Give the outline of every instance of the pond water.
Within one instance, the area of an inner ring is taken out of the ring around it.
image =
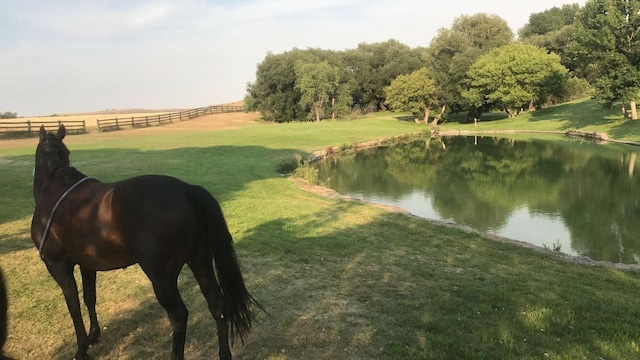
[[[479,230],[553,249],[572,255],[586,256],[595,260],[636,264],[640,262],[640,177],[636,154],[640,148],[618,145],[603,145],[562,138],[547,140],[523,140],[495,137],[447,137],[359,151],[355,154],[326,159],[316,164],[320,183],[342,194],[367,201],[401,207],[418,216],[466,225]]]

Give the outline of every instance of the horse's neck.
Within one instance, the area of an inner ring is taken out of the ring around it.
[[[59,197],[79,180],[86,176],[72,167],[65,167],[56,170],[53,176],[48,176],[45,173],[36,171],[34,179],[34,197],[37,205],[39,204],[48,207],[46,204],[55,203]]]

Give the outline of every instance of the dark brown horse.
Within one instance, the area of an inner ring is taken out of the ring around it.
[[[62,289],[75,329],[78,345],[75,360],[88,359],[87,348],[98,341],[100,330],[95,310],[96,298],[96,272],[122,268],[137,263],[149,278],[158,301],[166,310],[173,329],[172,359],[183,359],[188,312],[177,289],[177,278],[185,263],[189,266],[204,295],[217,326],[220,359],[232,359],[228,340],[236,335],[242,339],[249,332],[257,303],[246,289],[233,246],[233,241],[218,203],[203,187],[191,185],[172,177],[156,175],[140,176],[108,184],[88,177],[70,166],[68,149],[62,141],[65,136],[65,126],[60,126],[56,134],[48,133],[41,126],[35,159],[34,194],[36,206],[32,222],[31,236],[49,272]],[[73,274],[75,265],[79,265],[82,278],[84,300],[90,319],[90,327],[87,335],[81,313],[77,287]]]

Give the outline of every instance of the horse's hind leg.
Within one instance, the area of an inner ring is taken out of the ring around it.
[[[156,297],[167,313],[171,323],[173,332],[172,360],[182,360],[184,357],[184,350],[188,315],[188,311],[180,296],[177,286],[177,276],[171,277],[167,277],[149,276],[153,286]]]
[[[90,344],[95,344],[99,341],[100,333],[100,328],[97,317],[96,310],[96,271],[87,270],[81,267],[82,280],[83,286],[83,294],[84,302],[88,310],[90,321],[90,331],[88,336]]]
[[[229,360],[232,358],[229,346],[229,342],[228,338],[229,334],[228,323],[224,315],[224,308],[223,297],[218,283],[215,276],[212,264],[212,259],[203,259],[204,256],[197,259],[192,260],[189,265],[207,301],[209,310],[213,316],[216,322],[219,341],[219,356],[221,360]]]
[[[89,345],[89,341],[85,330],[80,308],[80,303],[78,295],[77,285],[73,273],[74,265],[68,261],[63,260],[55,262],[45,262],[50,273],[61,288],[63,292],[69,312],[72,318],[76,334],[78,348],[75,356],[75,360],[84,360],[89,358],[87,352]]]

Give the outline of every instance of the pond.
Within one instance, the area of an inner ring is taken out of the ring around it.
[[[595,260],[633,264],[640,263],[640,177],[636,154],[639,148],[625,145],[605,145],[561,138],[531,140],[495,137],[445,137],[359,151],[355,154],[326,159],[316,164],[320,183],[340,193],[369,202],[401,207],[415,215],[431,219],[448,221],[469,226],[475,229],[553,249],[572,255],[586,256]]]

